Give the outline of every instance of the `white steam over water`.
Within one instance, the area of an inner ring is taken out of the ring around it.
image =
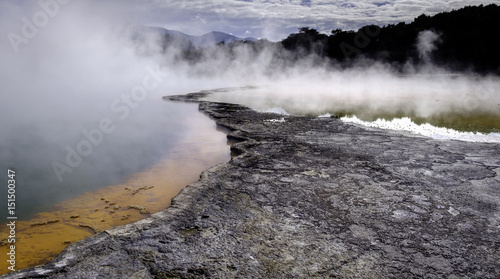
[[[381,65],[368,68],[358,68],[344,71],[330,70],[318,71],[312,70],[308,73],[299,73],[271,81],[267,81],[263,87],[238,90],[228,93],[216,93],[210,100],[228,101],[246,104],[259,109],[269,109],[275,107],[281,107],[286,111],[293,114],[321,114],[333,111],[359,111],[365,114],[372,114],[376,112],[396,113],[401,112],[422,117],[426,117],[447,112],[465,112],[469,113],[480,112],[496,114],[500,114],[500,80],[496,77],[483,77],[472,75],[455,75],[441,70],[429,69],[428,74],[401,75],[393,73]]]
[[[16,180],[23,190],[16,193],[18,218],[28,218],[34,211],[47,209],[55,203],[85,192],[119,182],[126,176],[145,169],[164,157],[187,132],[186,127],[196,126],[199,118],[191,115],[197,113],[195,105],[176,104],[163,101],[162,96],[222,86],[220,79],[188,76],[186,64],[174,65],[171,58],[177,53],[172,51],[165,55],[161,53],[158,37],[147,33],[140,42],[131,39],[138,25],[129,23],[130,18],[121,13],[120,2],[96,1],[65,1],[63,5],[56,1],[0,1],[0,98],[0,170],[5,171],[10,168],[17,172]],[[50,9],[42,7],[39,3],[52,3]],[[6,192],[7,183],[5,175],[1,180]],[[224,86],[233,84],[225,81]]]
[[[221,87],[254,86],[247,89],[216,93],[209,99],[243,104],[261,110],[277,108],[282,112],[300,115],[336,114],[354,112],[360,119],[377,114],[410,115],[418,117],[435,117],[455,114],[500,116],[500,81],[498,77],[469,74],[457,75],[446,70],[433,67],[431,61],[421,68],[407,64],[403,75],[384,64],[361,60],[353,67],[346,70],[315,56],[308,56],[296,61],[277,45],[263,42],[257,48],[243,44],[232,49],[211,47],[192,60],[185,60],[185,50],[169,47],[165,49],[158,34],[144,32],[140,25],[130,22],[130,15],[118,1],[64,1],[49,13],[39,5],[45,1],[0,1],[0,34],[4,34],[0,42],[0,95],[0,169],[15,168],[21,173],[20,182],[29,188],[18,197],[25,208],[35,203],[52,203],[97,186],[98,182],[112,183],[129,173],[145,167],[169,148],[185,126],[194,126],[184,105],[165,104],[160,98],[165,95],[180,94]],[[424,57],[429,57],[440,35],[428,31],[414,40]],[[79,160],[72,155],[79,147],[83,157]]]
[[[424,135],[444,139],[455,139],[480,142],[499,142],[498,133],[484,134],[476,131],[462,132],[442,127],[435,127],[429,124],[416,125],[408,118],[400,118],[410,116],[422,119],[442,119],[442,122],[461,121],[466,122],[470,118],[478,119],[484,115],[490,116],[488,125],[498,131],[500,127],[500,81],[498,77],[469,74],[453,74],[445,70],[428,66],[417,70],[412,74],[401,75],[393,72],[382,64],[365,67],[360,67],[350,70],[313,70],[307,73],[303,73],[276,80],[258,88],[252,87],[234,90],[230,92],[217,92],[207,99],[214,101],[237,103],[248,106],[257,110],[296,115],[349,115],[358,117],[344,117],[344,121],[353,122],[367,126],[389,129],[407,130]],[[378,115],[388,115],[394,121],[367,121]]]

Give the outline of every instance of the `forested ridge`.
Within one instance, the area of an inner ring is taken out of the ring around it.
[[[312,28],[306,27],[299,28],[298,32],[291,34],[280,42],[271,42],[264,39],[253,41],[244,40],[227,43],[222,42],[216,45],[217,49],[222,50],[230,57],[236,57],[239,52],[234,50],[242,46],[246,47],[254,56],[272,47],[275,61],[282,67],[303,59],[313,59],[318,62],[346,68],[356,64],[385,63],[390,65],[395,69],[403,71],[410,65],[414,67],[430,64],[459,72],[493,73],[500,76],[500,6],[492,4],[485,6],[467,6],[458,10],[440,13],[433,16],[422,14],[409,23],[388,24],[383,26],[371,25],[363,26],[358,31],[334,29],[327,35]],[[182,59],[196,63],[213,54],[204,48],[198,48],[186,40],[179,40],[166,34],[163,39],[163,51],[167,50],[169,46],[183,47]]]
[[[500,7],[492,4],[487,6],[468,6],[458,10],[440,13],[432,17],[424,14],[418,17],[411,23],[390,24],[382,27],[371,25],[363,27],[356,31],[333,30],[331,35],[321,34],[313,29],[301,28],[299,33],[292,34],[281,42],[285,49],[298,53],[314,53],[324,57],[343,62],[362,57],[390,63],[400,66],[407,62],[418,63],[425,63],[418,50],[417,41],[419,33],[428,30],[432,31],[439,36],[435,42],[436,47],[430,54],[431,61],[438,65],[450,67],[456,70],[474,70],[480,72],[493,72],[500,73]]]

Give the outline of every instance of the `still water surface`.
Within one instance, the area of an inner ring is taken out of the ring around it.
[[[213,121],[198,111],[196,104],[191,104],[156,101],[145,106],[145,114],[154,117],[146,118],[139,117],[131,121],[121,130],[117,129],[114,134],[110,134],[95,153],[84,159],[81,166],[77,168],[60,183],[50,168],[51,160],[35,160],[33,164],[29,165],[29,153],[15,160],[10,161],[17,171],[18,215],[19,219],[16,226],[16,250],[17,258],[16,265],[18,269],[45,263],[54,257],[70,244],[100,231],[142,219],[169,206],[171,199],[185,186],[198,180],[200,172],[230,159],[230,152],[224,131],[218,129]],[[48,143],[31,139],[11,145],[10,154],[24,155],[23,150],[33,150],[33,156],[44,152],[36,149],[45,147]],[[0,240],[4,242],[8,233],[6,225],[0,226]],[[7,245],[2,245],[0,251],[2,262],[6,262]],[[1,274],[8,272],[6,265],[2,265]]]

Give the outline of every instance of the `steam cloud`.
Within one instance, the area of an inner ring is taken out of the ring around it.
[[[436,43],[439,42],[439,35],[432,31],[429,30],[425,31],[419,32],[417,44],[417,48],[419,52],[419,55],[422,60],[427,63],[431,62],[430,59],[430,54],[437,48]]]
[[[153,152],[166,139],[176,139],[176,129],[162,131],[161,126],[184,125],[177,119],[189,119],[188,113],[177,105],[167,105],[160,100],[163,95],[179,94],[213,88],[255,86],[255,88],[213,95],[214,100],[241,103],[262,110],[280,108],[290,113],[319,115],[327,112],[356,111],[368,114],[379,112],[419,115],[424,117],[456,112],[500,114],[500,80],[496,77],[471,74],[456,74],[432,66],[430,58],[439,36],[431,31],[421,32],[416,43],[421,55],[428,63],[423,67],[407,65],[405,73],[396,72],[388,65],[360,60],[354,68],[340,69],[313,56],[292,63],[279,47],[269,44],[257,52],[249,45],[241,45],[229,51],[215,47],[204,51],[196,62],[183,59],[183,50],[171,46],[164,51],[159,34],[140,32],[142,27],[130,23],[118,6],[74,1],[60,6],[58,12],[25,43],[19,44],[17,54],[6,35],[0,42],[0,68],[2,100],[0,104],[0,168],[16,167],[21,174],[24,168],[31,184],[31,189],[51,189],[47,195],[41,195],[41,199],[58,194],[63,187],[58,182],[51,166],[54,161],[63,162],[67,152],[65,146],[75,147],[83,139],[82,130],[94,130],[104,118],[111,119],[116,126],[115,131],[105,137],[103,145],[85,159],[84,163],[67,176],[66,182],[87,185],[96,182],[89,177],[99,179],[112,175],[118,179],[124,170],[135,170],[141,162],[127,159],[140,157],[144,153]],[[112,104],[132,92],[148,73],[148,67],[158,67],[164,80],[147,93],[143,101],[136,103],[136,108],[129,107],[130,115],[122,122],[112,108]],[[23,18],[30,20],[42,8],[35,2],[19,6],[12,2],[0,2],[0,34],[22,33]],[[152,145],[152,149],[136,150],[139,145]]]
[[[188,77],[186,70],[179,72],[179,68],[164,66],[170,63],[168,57],[161,55],[156,36],[148,35],[140,45],[131,40],[133,28],[118,6],[75,1],[64,4],[54,1],[51,16],[35,1],[16,2],[3,0],[0,4],[0,59],[2,63],[0,67],[2,101],[0,105],[0,169],[12,168],[16,170],[20,189],[17,197],[19,219],[28,216],[32,208],[47,209],[49,205],[80,193],[117,182],[126,175],[152,164],[168,151],[178,138],[183,137],[181,126],[191,126],[191,115],[197,111],[194,105],[190,111],[184,105],[164,102],[161,97],[165,95],[184,93],[222,85],[210,80],[198,82]],[[68,149],[76,151],[80,142],[88,140],[83,131],[94,132],[105,118],[112,121],[113,131],[95,139],[100,144],[91,146],[92,151],[77,164],[67,165]],[[149,84],[158,83],[144,94],[134,99],[135,89],[143,84],[146,77],[151,75],[151,70],[161,76],[161,81],[149,80]],[[62,173],[62,183],[58,178],[53,166],[54,162],[67,167]],[[17,39],[13,45],[11,38]]]

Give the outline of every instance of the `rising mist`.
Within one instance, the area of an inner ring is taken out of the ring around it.
[[[240,43],[188,50],[174,43],[167,44],[161,33],[145,31],[144,26],[132,22],[117,5],[73,1],[63,5],[40,27],[21,42],[7,39],[0,41],[1,77],[0,129],[0,169],[15,168],[19,174],[20,182],[31,192],[23,194],[25,202],[36,197],[42,202],[54,202],[83,191],[115,182],[127,174],[143,168],[163,155],[179,136],[180,127],[189,124],[189,112],[181,105],[167,104],[161,100],[161,96],[222,87],[248,87],[252,89],[213,95],[213,100],[241,103],[261,110],[280,109],[289,113],[305,115],[356,113],[361,117],[380,114],[432,117],[454,114],[484,114],[500,116],[500,82],[497,76],[464,72],[458,73],[433,64],[431,55],[441,38],[440,34],[431,30],[419,33],[414,42],[424,63],[407,63],[402,68],[394,68],[391,64],[360,57],[345,67],[311,53],[298,54],[285,49],[280,44],[262,40],[252,44]],[[30,29],[23,17],[30,21],[41,9],[38,3],[29,2],[19,5],[14,2],[1,2],[0,7],[0,30],[2,34],[14,33],[22,37],[23,28]],[[79,145],[84,141],[91,141],[87,135],[96,129],[102,132],[93,146]],[[79,148],[89,154],[69,164],[67,158]]]

